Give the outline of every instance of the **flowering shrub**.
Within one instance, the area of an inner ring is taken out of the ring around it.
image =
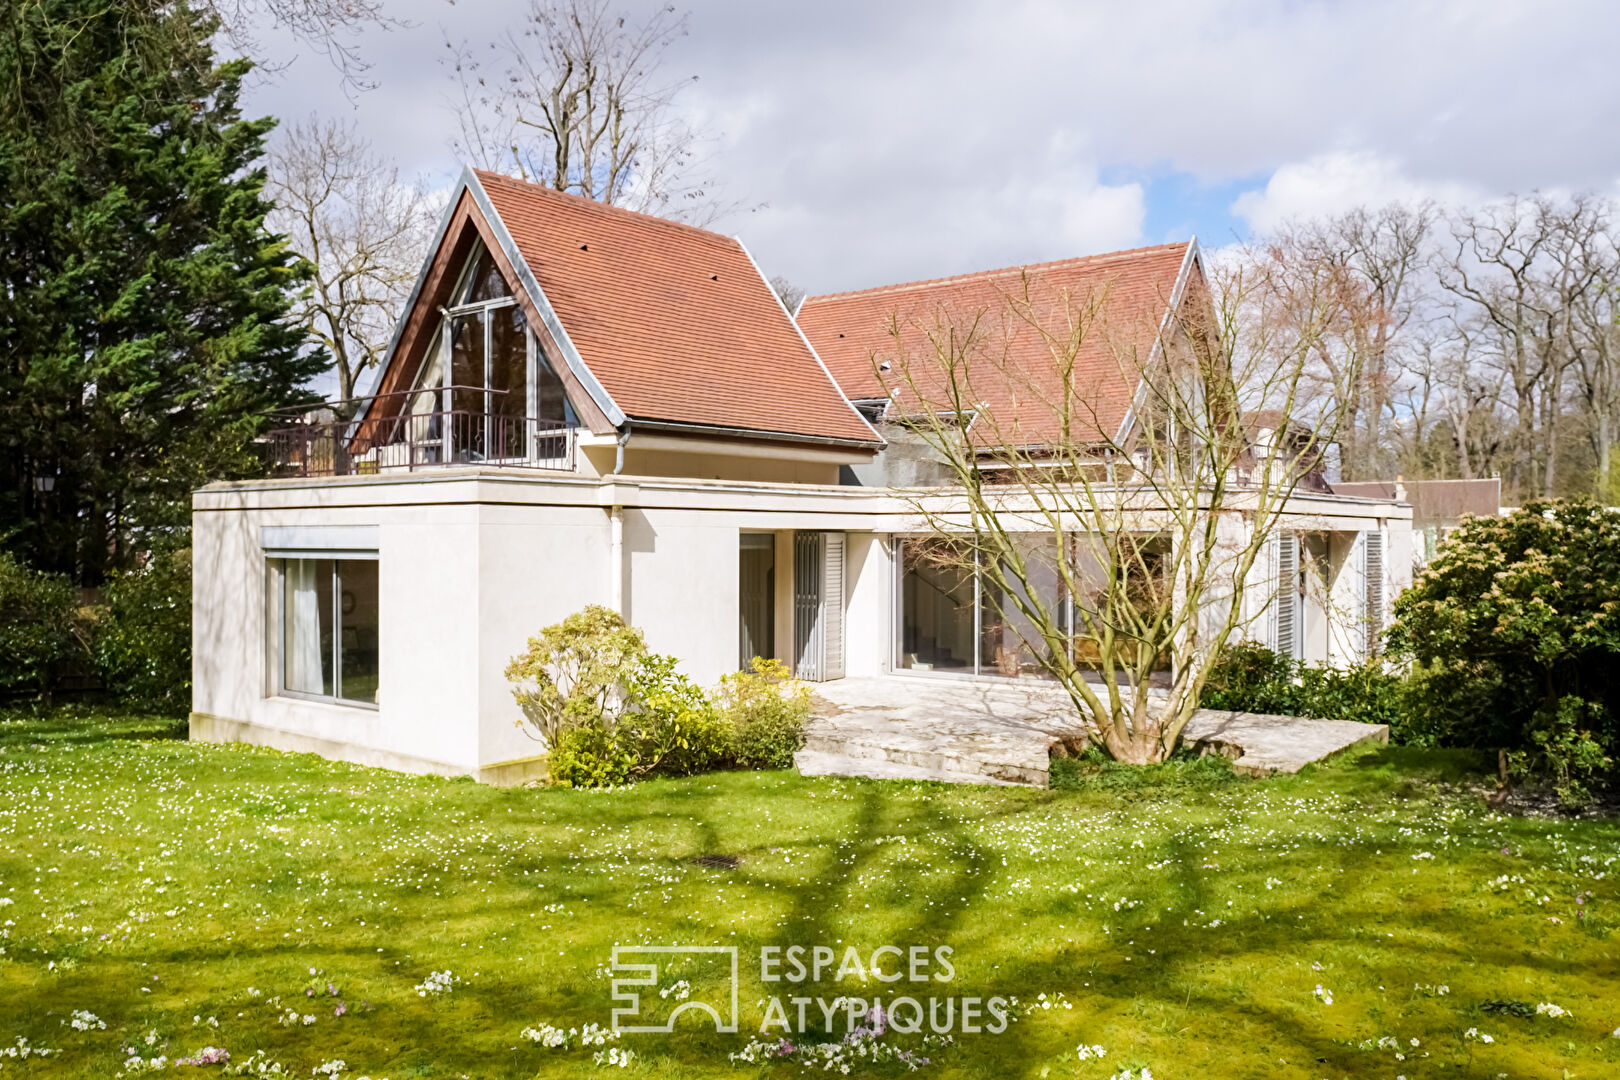
[[[528,651],[512,659],[506,672],[527,721],[548,747],[553,782],[583,788],[611,787],[654,773],[685,775],[709,768],[724,758],[728,730],[703,691],[677,670],[677,659],[648,652],[642,634],[613,612],[593,605],[544,630],[530,641]]]
[[[1620,683],[1612,675],[1620,666],[1620,513],[1585,500],[1533,501],[1502,518],[1469,518],[1443,542],[1435,559],[1394,603],[1396,621],[1389,634],[1391,653],[1417,662],[1425,674],[1424,708],[1444,718],[1443,743],[1508,751],[1508,765],[1518,777],[1546,776],[1566,802],[1584,799],[1590,781],[1610,771],[1620,744]]]
[[[804,745],[803,729],[810,716],[811,690],[807,684],[793,678],[787,666],[778,660],[754,657],[751,670],[723,676],[720,692],[720,708],[731,729],[731,756],[738,765],[747,768],[787,768],[792,766],[794,753]]]
[[[511,659],[504,674],[513,685],[513,694],[535,734],[551,748],[566,730],[584,726],[600,726],[611,729],[631,698],[625,682],[648,651],[641,631],[627,625],[619,614],[595,604],[543,629],[529,640],[526,650]]]

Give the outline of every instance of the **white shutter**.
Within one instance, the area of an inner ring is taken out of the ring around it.
[[[1281,532],[1276,535],[1275,550],[1276,554],[1275,563],[1276,571],[1274,609],[1274,631],[1273,650],[1282,657],[1296,658],[1298,649],[1298,594],[1297,590],[1298,540],[1293,533]]]
[[[1381,638],[1384,620],[1385,599],[1383,534],[1381,530],[1367,530],[1364,534],[1363,550],[1364,600],[1364,625],[1365,629],[1364,656],[1369,659],[1378,656],[1381,650]]]
[[[845,670],[845,630],[844,625],[845,593],[844,589],[846,537],[844,533],[826,533],[824,556],[824,585],[821,596],[822,652],[822,679],[829,680],[844,678]]]

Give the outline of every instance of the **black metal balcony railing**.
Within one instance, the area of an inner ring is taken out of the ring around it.
[[[272,429],[263,436],[274,476],[315,477],[377,474],[466,465],[484,465],[569,472],[575,468],[575,430],[564,422],[515,415],[503,408],[510,398],[501,392],[474,387],[435,388],[386,394],[359,402],[351,420],[335,418],[345,403],[332,403]],[[458,407],[442,408],[446,400]]]

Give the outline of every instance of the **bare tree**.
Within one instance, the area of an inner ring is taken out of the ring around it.
[[[1051,298],[1024,281],[997,310],[935,313],[927,322],[892,323],[893,356],[874,357],[906,424],[921,432],[954,481],[947,489],[915,492],[909,499],[931,536],[905,555],[979,578],[988,611],[1020,640],[1030,661],[1065,687],[1094,743],[1124,762],[1160,762],[1174,750],[1219,650],[1257,613],[1251,573],[1296,486],[1315,471],[1343,416],[1343,405],[1331,395],[1307,409],[1307,378],[1320,338],[1343,318],[1343,284],[1322,264],[1287,262],[1272,252],[1251,252],[1222,274],[1212,297],[1199,275],[1165,329],[1140,325],[1152,313],[1121,311],[1107,293]],[[1095,356],[1100,342],[1137,398],[1128,425],[1100,412]],[[1008,344],[1013,335],[1031,335],[1040,342],[1041,360]],[[1165,695],[1147,690],[1169,668]]]
[[[245,53],[260,53],[257,31],[266,23],[289,31],[298,39],[321,50],[342,75],[346,90],[371,88],[364,75],[369,66],[353,39],[361,29],[393,29],[405,26],[405,22],[386,13],[384,0],[204,0],[218,18],[226,40]]]
[[[769,284],[783,305],[790,314],[794,314],[807,295],[807,291],[784,276],[776,275],[769,278]]]
[[[1344,479],[1379,478],[1394,473],[1405,448],[1400,427],[1410,414],[1399,405],[1401,395],[1422,387],[1402,383],[1413,349],[1422,347],[1409,337],[1424,303],[1432,275],[1428,271],[1432,230],[1437,211],[1431,204],[1392,203],[1375,209],[1360,207],[1330,218],[1291,222],[1265,241],[1285,258],[1318,263],[1327,282],[1340,277],[1341,314],[1336,327],[1327,327],[1316,345],[1322,387],[1326,392],[1346,394],[1344,423],[1340,436]],[[1359,372],[1356,381],[1346,381],[1347,371]]]
[[[432,224],[431,200],[421,185],[402,182],[397,168],[372,150],[350,125],[311,117],[283,133],[270,154],[268,191],[276,206],[270,222],[313,267],[313,280],[294,308],[313,341],[331,354],[341,402],[353,400],[360,375],[380,362],[404,302],[424,257]]]
[[[1604,288],[1603,260],[1589,256],[1600,244],[1608,220],[1607,204],[1585,194],[1565,201],[1539,194],[1512,198],[1479,209],[1458,213],[1452,220],[1453,245],[1441,269],[1441,283],[1480,325],[1478,359],[1501,368],[1511,397],[1506,404],[1514,418],[1511,464],[1505,486],[1515,499],[1539,491],[1550,496],[1558,495],[1561,478],[1558,467],[1567,437],[1564,429],[1568,375],[1576,360],[1578,330],[1575,317],[1589,291]]]
[[[446,41],[459,89],[453,103],[461,127],[454,149],[477,164],[601,202],[702,223],[720,211],[694,172],[701,138],[673,108],[680,90],[697,78],[668,79],[660,69],[667,47],[687,32],[687,18],[668,5],[638,23],[617,12],[608,0],[531,0],[522,26],[480,50]]]

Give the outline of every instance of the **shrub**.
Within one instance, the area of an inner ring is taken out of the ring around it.
[[[549,749],[552,781],[576,787],[610,786],[653,774],[684,775],[710,768],[724,759],[730,731],[703,690],[677,670],[677,659],[649,652],[641,633],[607,608],[591,606],[530,638],[527,650],[510,661],[506,673],[526,721]]]
[[[619,719],[620,740],[633,750],[635,774],[687,775],[709,769],[725,758],[730,730],[704,691],[676,669],[676,658],[651,653],[643,658],[625,682],[634,706]]]
[[[1212,667],[1201,694],[1200,705],[1205,708],[1347,720],[1389,725],[1394,739],[1405,727],[1403,678],[1385,671],[1377,661],[1346,669],[1314,666],[1283,657],[1262,645],[1244,642],[1228,647]]]
[[[794,753],[803,746],[803,730],[810,713],[811,688],[793,677],[782,661],[757,657],[752,661],[752,670],[723,676],[720,694],[722,712],[731,729],[731,758],[741,767],[770,769],[791,767]]]
[[[106,688],[120,698],[172,710],[189,707],[191,684],[191,552],[188,546],[173,545],[155,549],[141,568],[113,576],[103,588],[103,606],[95,626],[93,649],[95,663]]]
[[[634,751],[613,731],[598,722],[572,726],[561,732],[549,746],[549,769],[552,782],[566,786],[583,788],[614,786],[628,782],[632,776],[636,762]]]
[[[1566,799],[1581,799],[1587,782],[1612,769],[1620,740],[1620,639],[1620,513],[1584,500],[1536,501],[1500,518],[1468,518],[1446,538],[1435,559],[1396,601],[1389,639],[1391,653],[1421,666],[1426,689],[1422,707],[1440,712],[1440,736],[1451,745],[1506,750],[1515,775],[1547,777]]]
[[[35,691],[48,696],[53,678],[61,664],[83,653],[86,643],[77,623],[76,590],[66,576],[40,572],[23,565],[9,552],[0,551],[0,692]]]
[[[504,674],[513,685],[513,693],[535,735],[552,749],[568,729],[595,724],[610,730],[629,705],[630,695],[626,682],[648,651],[641,631],[627,625],[618,613],[594,604],[541,631],[529,640],[526,650],[511,659]]]

